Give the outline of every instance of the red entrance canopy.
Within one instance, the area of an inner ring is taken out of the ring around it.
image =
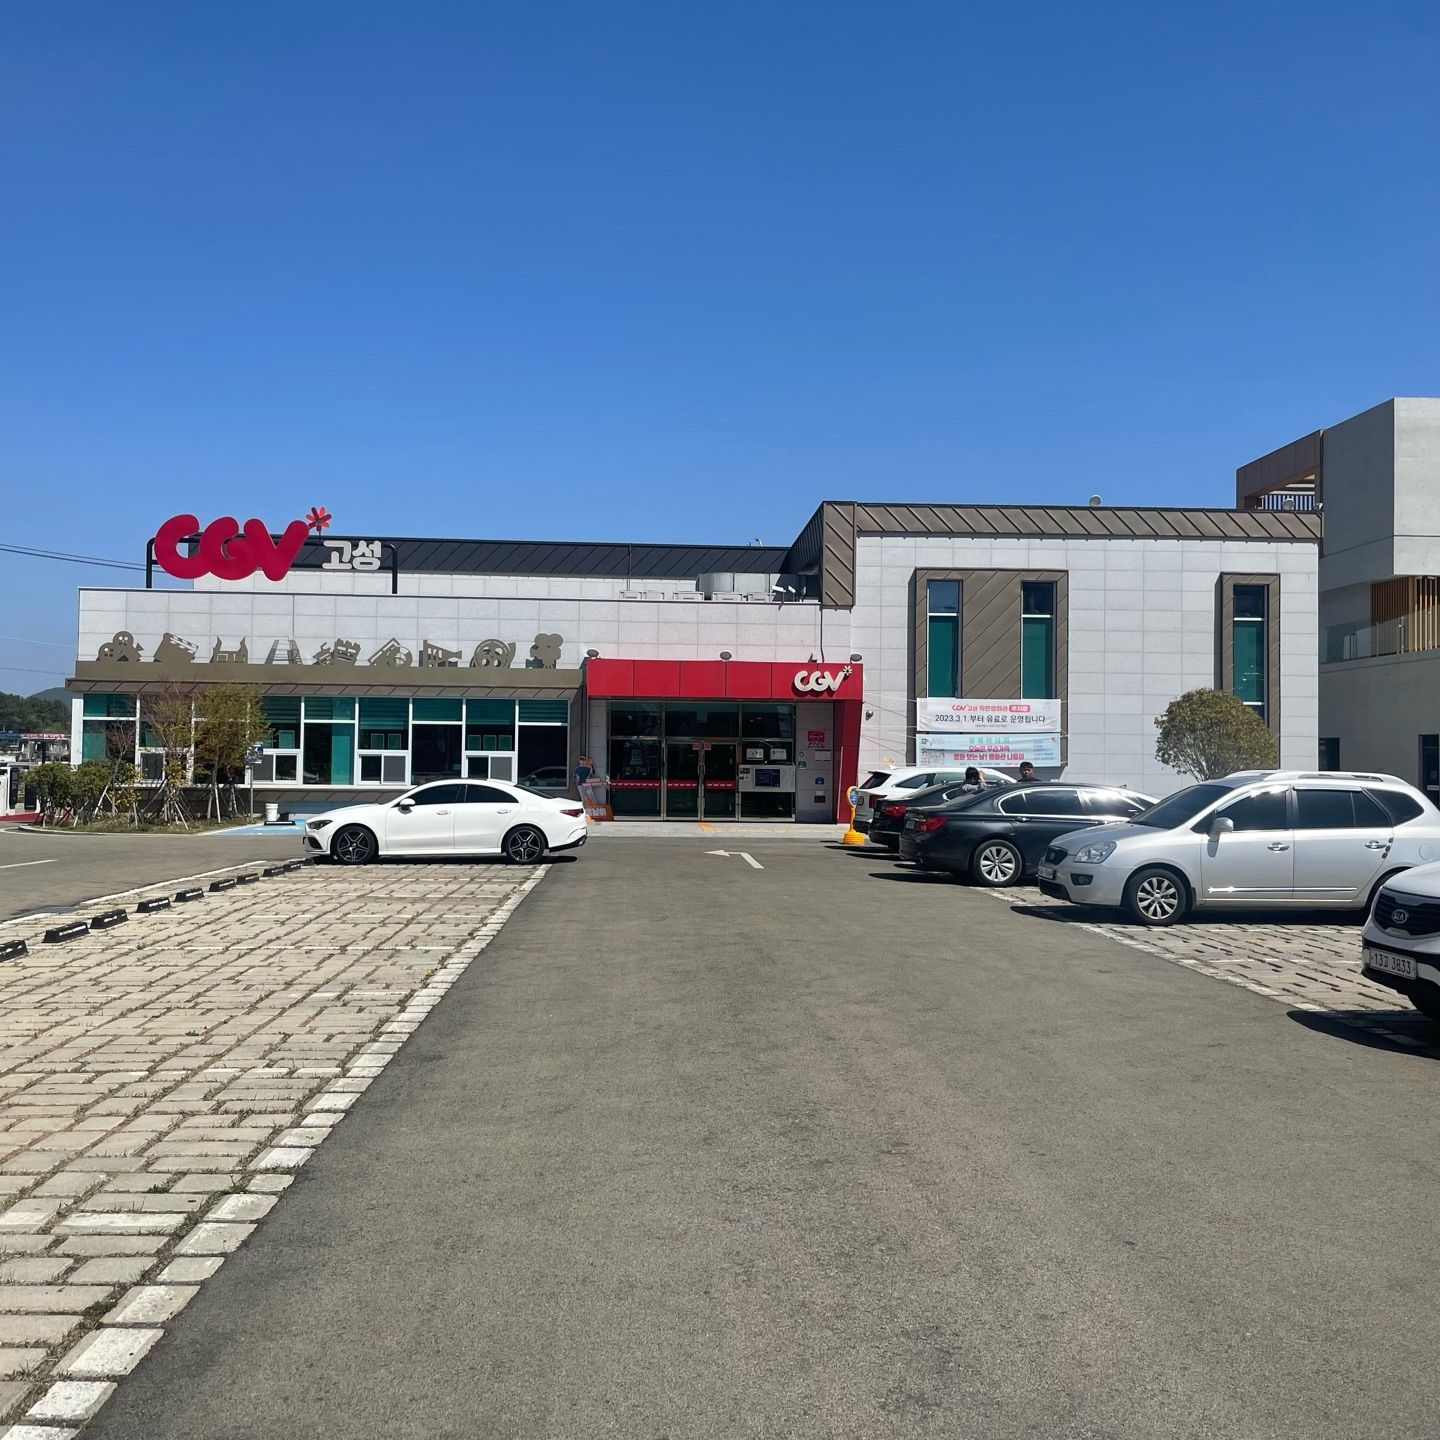
[[[859,662],[827,663],[807,661],[769,662],[706,660],[632,660],[599,658],[586,661],[585,690],[596,698],[719,699],[787,701],[858,701],[863,695],[863,667]]]

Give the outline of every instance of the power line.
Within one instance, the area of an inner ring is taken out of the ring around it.
[[[69,644],[27,637],[23,637],[0,634],[0,641],[9,641],[20,643],[46,646],[68,650],[72,648]]]
[[[0,552],[22,555],[30,557],[130,571],[143,571],[146,567],[138,562],[130,562],[70,554],[14,545],[0,544]]]

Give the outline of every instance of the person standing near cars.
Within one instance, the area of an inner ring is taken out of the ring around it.
[[[1021,763],[1018,770],[1018,778],[1020,783],[1033,782],[1036,778],[1035,767],[1033,763],[1027,760]]]
[[[597,772],[593,759],[587,755],[582,755],[574,771],[574,779],[579,797],[585,805],[593,804],[593,788],[591,782]]]
[[[986,787],[982,776],[978,768],[971,766],[966,768],[964,781],[960,789],[966,793],[982,793]]]

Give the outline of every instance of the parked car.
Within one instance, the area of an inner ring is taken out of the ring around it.
[[[965,789],[962,783],[952,783],[911,791],[902,791],[887,798],[881,799],[872,811],[867,834],[869,840],[893,851],[898,851],[906,815],[912,807],[934,807],[956,800],[974,798],[977,792]]]
[[[1440,857],[1440,812],[1417,790],[1393,776],[1353,772],[1246,771],[1185,788],[1126,824],[1059,838],[1043,857],[1037,879],[1047,896],[1093,906],[1123,906],[1136,922],[1151,926],[1172,925],[1194,909],[1302,907],[1363,911],[1386,880],[1399,872]]]
[[[859,788],[854,821],[855,828],[863,834],[869,832],[876,808],[880,800],[946,784],[958,784],[964,781],[966,766],[938,766],[932,765],[873,771]],[[1000,771],[983,767],[973,767],[979,769],[987,785],[1009,785],[1015,782]]]
[[[1035,871],[1042,855],[1059,836],[1087,827],[1098,827],[1138,815],[1154,803],[1150,797],[1108,786],[1044,782],[967,796],[933,807],[911,806],[906,816],[899,847],[900,857],[927,869],[967,876],[979,884],[996,888],[1012,885]]]
[[[548,797],[514,785],[499,782],[449,781],[420,786],[397,799],[344,807],[308,821],[303,835],[306,849],[345,864],[362,864],[384,856],[503,855],[514,864],[535,864],[545,853],[583,846],[587,831],[583,807],[576,802]]]
[[[1384,883],[1377,894],[1362,937],[1362,972],[1366,978],[1400,992],[1431,1019],[1440,1020],[1440,862],[1415,867]]]

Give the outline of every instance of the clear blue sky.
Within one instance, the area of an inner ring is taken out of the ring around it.
[[[217,5],[11,0],[0,15],[0,529],[9,542],[136,559],[158,522],[179,509],[283,522],[322,502],[345,533],[788,542],[821,498],[1230,503],[1236,464],[1390,396],[1439,392],[1439,28],[1432,5],[1028,5],[786,3],[546,5],[305,0]],[[73,653],[74,587],[120,576],[0,554],[0,635],[0,681],[28,693],[62,679]]]

